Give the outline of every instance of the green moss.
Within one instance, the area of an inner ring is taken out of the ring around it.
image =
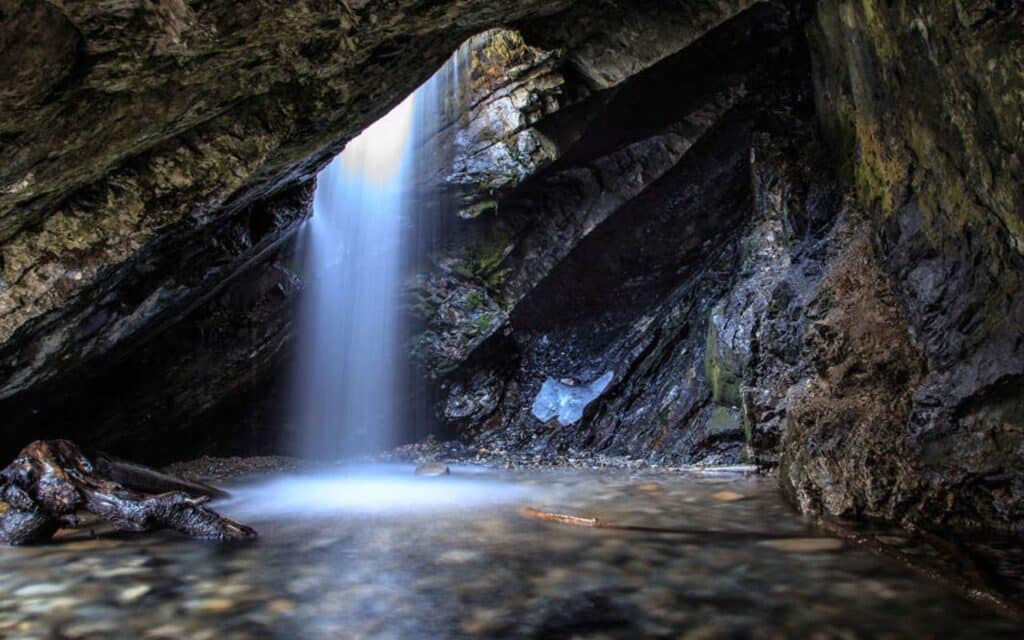
[[[474,320],[474,326],[478,335],[488,335],[490,331],[492,324],[495,319],[491,314],[483,314]]]
[[[470,310],[480,309],[484,305],[485,301],[484,296],[477,291],[471,291],[467,297],[467,303]]]
[[[512,243],[512,231],[502,224],[494,224],[483,232],[475,242],[468,243],[460,258],[454,267],[454,272],[464,279],[475,282],[487,289],[500,304],[501,292],[507,277],[508,269],[501,267]]]
[[[488,199],[473,204],[463,209],[459,212],[459,216],[465,219],[473,219],[477,218],[485,213],[492,211],[497,211],[498,204],[496,200],[492,199]]]
[[[884,62],[892,61],[900,55],[899,49],[892,35],[893,31],[886,22],[883,13],[879,11],[876,0],[860,0],[862,20],[858,23],[865,34],[869,37],[878,56]]]
[[[717,403],[737,407],[741,405],[740,384],[742,372],[734,354],[723,348],[719,340],[718,328],[714,319],[716,310],[720,310],[720,306],[716,306],[711,312],[708,323],[705,353],[705,377],[712,391],[713,400]]]
[[[730,408],[720,405],[716,405],[707,424],[708,431],[712,433],[725,433],[735,431],[740,428],[740,420]]]
[[[753,449],[753,441],[754,425],[749,404],[749,397],[742,397],[741,415],[742,425],[746,444],[746,448],[748,455]]]
[[[868,207],[877,206],[886,215],[892,214],[895,206],[893,194],[898,187],[906,182],[908,174],[906,164],[884,141],[878,126],[869,116],[857,112],[849,102],[844,101],[837,106],[833,118],[822,118],[823,132],[835,151],[839,174],[843,180],[852,185],[860,203]]]
[[[889,215],[894,209],[893,195],[896,188],[907,181],[907,170],[904,164],[897,156],[883,141],[879,130],[876,124],[858,116],[856,123],[857,128],[858,156],[854,171],[854,183],[858,197],[862,204],[879,206],[884,214]]]
[[[539,56],[540,52],[526,43],[518,31],[499,29],[486,34],[484,44],[472,52],[470,62],[470,91],[476,94],[481,94],[506,81],[508,70],[518,65],[527,63]]]

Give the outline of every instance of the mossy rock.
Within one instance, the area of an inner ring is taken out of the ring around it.
[[[458,276],[483,286],[496,298],[500,298],[508,271],[502,264],[513,248],[513,236],[511,230],[505,225],[499,223],[490,226],[473,242],[467,243],[453,269]]]
[[[743,429],[738,411],[732,408],[716,404],[707,423],[707,430],[710,435],[721,435],[735,432],[739,432]]]
[[[712,391],[713,400],[718,404],[739,407],[741,403],[740,384],[742,380],[742,363],[738,355],[721,339],[719,322],[724,318],[724,305],[720,303],[714,307],[709,315],[705,354],[705,377]]]

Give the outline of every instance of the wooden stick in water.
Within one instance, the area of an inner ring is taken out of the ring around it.
[[[526,518],[572,526],[613,530],[666,534],[712,537],[721,540],[754,540],[792,538],[792,534],[782,534],[756,531],[744,532],[683,528],[620,524],[606,521],[596,518],[591,518],[539,510],[531,507],[521,507],[519,511],[520,515]]]

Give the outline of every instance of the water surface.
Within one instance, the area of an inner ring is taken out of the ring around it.
[[[15,638],[475,638],[479,637],[586,638],[875,638],[1022,637],[1014,624],[881,556],[817,534],[779,498],[775,479],[745,476],[624,472],[496,471],[456,467],[449,478],[413,477],[411,466],[386,469],[357,469],[329,475],[264,478],[241,484],[220,509],[255,526],[262,536],[252,544],[225,545],[192,541],[170,533],[76,540],[41,547],[0,550],[0,636]],[[522,506],[595,517],[617,524],[704,530],[707,534],[693,535],[573,527],[523,518]]]

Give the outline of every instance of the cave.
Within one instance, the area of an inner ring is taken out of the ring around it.
[[[0,540],[46,544],[0,550],[0,635],[15,637],[807,637],[1019,637],[1024,610],[1024,132],[1024,3],[1010,0],[734,0],[711,2],[332,0],[320,2],[108,2],[9,0],[0,6],[0,376],[0,453],[12,464],[0,473]],[[223,540],[204,544],[163,529]]]

